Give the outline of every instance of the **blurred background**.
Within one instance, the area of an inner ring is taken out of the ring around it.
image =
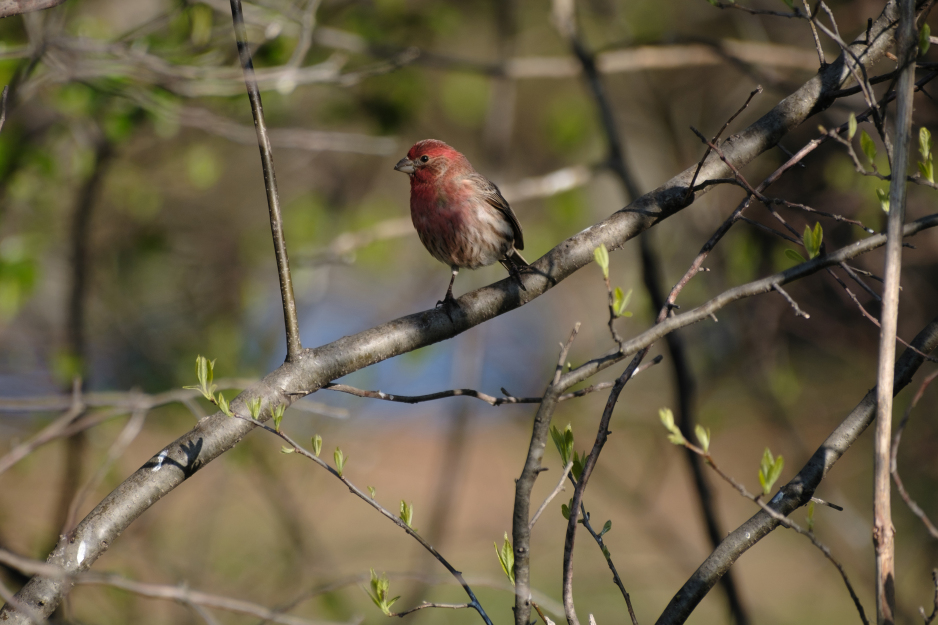
[[[116,485],[213,407],[199,398],[161,405],[136,417],[114,405],[133,392],[156,393],[195,383],[194,358],[212,358],[227,395],[281,365],[285,354],[282,311],[258,152],[226,2],[70,0],[55,9],[0,20],[0,83],[14,86],[0,144],[0,456],[61,415],[61,398],[80,374],[85,392],[119,392],[81,417],[99,425],[40,447],[0,476],[0,546],[42,560],[64,528],[80,519]],[[409,180],[392,168],[416,140],[438,138],[454,146],[504,191],[523,225],[528,261],[624,206],[630,200],[606,165],[608,143],[597,108],[567,43],[552,26],[550,4],[536,1],[262,0],[244,8],[272,139],[304,347],[314,347],[436,304],[450,274],[422,248],[409,223]],[[401,610],[427,600],[464,603],[463,592],[419,546],[309,461],[280,454],[280,440],[257,431],[145,513],[93,568],[150,583],[176,585],[275,606],[296,602],[293,614],[316,620],[381,622],[385,618],[362,590],[371,567],[388,573]],[[759,84],[766,88],[727,130],[736,133],[816,73],[819,61],[807,21],[717,8],[702,0],[646,1],[580,0],[576,7],[583,39],[598,59],[630,168],[643,193],[696,163],[704,151],[689,125],[712,137]],[[490,545],[510,529],[514,483],[523,465],[535,405],[492,406],[466,397],[407,406],[322,391],[288,409],[283,427],[298,440],[322,434],[326,457],[338,445],[349,457],[345,475],[395,512],[401,499],[415,504],[414,524],[467,579],[496,623],[513,622],[513,596]],[[819,273],[787,289],[811,318],[801,320],[777,294],[737,302],[710,321],[681,330],[695,384],[694,415],[713,432],[712,451],[723,469],[757,492],[757,466],[765,448],[784,456],[786,482],[875,382],[878,330],[830,275]],[[677,404],[672,365],[662,342],[665,359],[626,387],[612,421],[612,433],[585,500],[596,527],[613,520],[605,539],[642,623],[651,622],[711,550],[683,452],[667,443],[656,410]],[[569,359],[579,364],[611,348],[603,273],[591,265],[528,305],[447,341],[359,371],[341,382],[405,396],[468,387],[491,395],[540,396],[553,372],[559,349],[577,321],[583,325]],[[836,571],[804,538],[779,529],[745,555],[732,570],[742,606],[752,622],[856,622],[857,613]],[[872,437],[866,433],[824,481],[818,494],[846,510],[818,509],[816,532],[844,564],[869,615],[874,612],[871,530]],[[882,229],[886,221],[875,192],[888,184],[857,173],[843,146],[824,145],[773,186],[770,193]],[[794,246],[751,224],[738,224],[677,300],[685,310],[731,287],[795,264],[783,251]],[[680,279],[706,240],[744,196],[738,188],[720,187],[643,235],[660,260],[661,289]],[[204,623],[190,608],[103,586],[79,585],[55,618],[81,623]],[[931,569],[938,564],[938,543],[896,497],[899,616],[909,623],[932,601]],[[907,488],[932,519],[938,514],[938,391],[932,388],[914,411],[898,459]],[[927,231],[905,252],[899,334],[909,341],[938,311],[938,233]],[[552,503],[534,530],[532,568],[535,599],[560,623],[561,563],[568,489]],[[582,532],[577,542],[574,591],[581,620],[592,612],[601,624],[624,618],[624,605],[598,548]],[[638,240],[611,255],[611,283],[633,292],[630,318],[615,322],[625,337],[646,329],[656,316],[642,280]],[[602,392],[561,404],[553,422],[572,425],[579,450],[589,449],[607,396]],[[781,141],[790,152],[866,107],[858,96],[842,100]],[[720,526],[728,532],[755,512],[755,507],[708,473]],[[860,35],[883,3],[857,0],[830,3],[845,40]],[[725,592],[717,586],[693,615],[693,623],[729,622]],[[820,218],[829,250],[866,236],[857,225]],[[460,272],[456,296],[505,277],[502,267]],[[533,500],[540,502],[555,486],[562,464],[551,446]],[[908,219],[935,212],[934,190],[910,185]],[[755,185],[788,157],[774,149],[744,170]],[[406,618],[419,621],[479,622],[474,611],[422,611]],[[913,131],[938,125],[932,97],[918,94]],[[816,216],[779,209],[799,232]],[[883,256],[873,252],[853,265],[878,274]],[[873,316],[877,301],[851,282],[850,288]],[[746,214],[758,223],[777,225],[755,204]],[[784,2],[766,0],[750,6],[787,13]],[[4,569],[0,581],[15,590],[24,580]],[[258,621],[213,611],[219,623]],[[913,381],[913,390],[936,366],[927,363]],[[911,400],[909,389],[897,401],[897,415]],[[838,46],[821,38],[828,61]],[[616,366],[591,382],[615,379]],[[878,139],[880,170],[889,168]]]

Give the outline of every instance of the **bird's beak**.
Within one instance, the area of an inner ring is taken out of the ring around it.
[[[410,175],[415,173],[414,161],[405,157],[396,164],[394,168],[396,170]]]

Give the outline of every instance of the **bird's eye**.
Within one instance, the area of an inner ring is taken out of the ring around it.
[[[425,163],[429,161],[429,157],[427,155],[423,155],[420,159],[421,162]]]

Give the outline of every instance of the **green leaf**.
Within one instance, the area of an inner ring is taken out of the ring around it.
[[[550,433],[553,441],[560,454],[563,465],[566,466],[570,461],[573,451],[574,439],[571,425],[568,423],[562,434],[555,426],[551,426]]]
[[[281,451],[282,454],[290,454],[295,452],[296,450],[293,448],[282,446]]]
[[[626,308],[632,295],[632,289],[623,295],[622,288],[616,287],[614,291],[613,308],[614,312],[617,317],[631,317],[633,313],[626,311]]]
[[[569,521],[570,513],[570,505],[568,504],[562,504],[561,508],[561,512],[564,519]],[[572,497],[570,501],[572,504]]]
[[[708,0],[708,1],[711,5],[715,7],[719,7],[721,5],[720,4],[719,0]]]
[[[414,510],[413,503],[408,504],[403,500],[401,500],[400,507],[400,513],[399,517],[404,523],[406,525],[412,529],[412,525]]]
[[[931,134],[927,127],[920,127],[919,136],[919,150],[923,160],[928,160],[930,156],[931,144]]]
[[[918,162],[918,168],[921,176],[930,182],[934,184],[934,169],[933,160],[931,152],[931,132],[925,127],[921,127],[919,133],[919,150],[923,160]]]
[[[783,0],[783,1],[788,8],[793,10],[794,8],[793,4],[793,0]]]
[[[926,162],[918,161],[918,167],[919,171],[922,177],[932,183],[934,183],[934,169],[932,160],[929,158]]]
[[[815,501],[810,501],[807,507],[807,527],[809,532],[813,532],[815,519],[814,520],[815,505]]]
[[[233,417],[234,416],[230,409],[228,402],[225,398],[223,394],[219,392],[216,399],[216,402],[220,410],[229,417]]]
[[[215,403],[214,392],[217,387],[212,383],[213,379],[213,371],[215,360],[208,361],[205,357],[198,355],[196,359],[196,367],[197,377],[199,384],[195,386],[185,386],[182,388],[196,390],[201,392],[205,398]]]
[[[344,467],[348,459],[339,447],[336,447],[334,454],[334,459],[337,471],[340,478],[343,474]]]
[[[918,42],[919,54],[920,56],[925,54],[928,50],[930,46],[930,27],[926,22],[920,30],[919,35],[919,44]]]
[[[505,531],[503,547],[499,548],[497,543],[493,543],[495,547],[496,554],[502,569],[508,578],[513,587],[515,582],[513,567],[514,563],[514,556],[511,543]]]
[[[768,496],[771,492],[773,486],[780,476],[784,465],[783,457],[780,455],[776,458],[772,455],[770,449],[767,447],[760,462],[759,477],[760,484],[763,491],[763,495]]]
[[[857,121],[855,113],[851,112],[848,121],[848,140],[852,140],[856,133],[857,127]]]
[[[790,259],[800,263],[807,261],[799,252],[789,248],[784,250],[785,255]]]
[[[367,486],[371,499],[375,500],[376,496],[376,488],[372,486]]]
[[[390,607],[401,597],[388,598],[389,592],[389,581],[385,572],[379,578],[373,568],[371,570],[371,592],[365,591],[375,604],[387,616],[391,616]]]
[[[889,194],[888,189],[876,188],[876,194],[881,206],[883,211],[888,214],[889,210]]]
[[[659,418],[669,433],[668,439],[672,444],[684,446],[687,442],[677,426],[675,425],[673,413],[669,408],[663,408],[659,410]]]
[[[278,432],[280,431],[280,427],[285,410],[286,406],[285,404],[280,404],[272,410],[272,417],[274,425],[274,429]]]
[[[820,223],[818,221],[813,229],[806,225],[803,237],[803,242],[808,255],[809,259],[813,259],[819,255],[823,240],[823,231]]]
[[[257,420],[260,415],[261,403],[261,397],[252,397],[246,404],[252,419]]]
[[[701,425],[697,424],[695,428],[695,434],[697,438],[700,443],[704,453],[709,453],[710,436],[710,432],[709,428],[705,428]]]
[[[872,166],[873,165],[877,154],[877,149],[870,135],[865,130],[861,130],[860,139],[861,148]]]
[[[322,441],[323,443],[322,437],[318,434],[314,435],[311,440],[313,452],[316,457],[319,457],[322,447]]]
[[[601,244],[600,246],[594,249],[594,257],[596,262],[601,268],[603,272],[604,278],[608,280],[609,276],[609,254],[605,245]]]
[[[608,548],[604,545],[602,548],[602,552],[604,556],[607,560],[611,559],[611,554]]]
[[[607,520],[604,524],[602,529],[599,534],[600,538],[601,537],[608,533],[611,529],[612,525],[611,520]]]

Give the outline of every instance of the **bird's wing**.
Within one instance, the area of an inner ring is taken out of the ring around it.
[[[514,236],[514,246],[516,250],[524,250],[523,236],[521,226],[515,214],[509,204],[495,184],[490,181],[480,174],[474,172],[471,176],[472,182],[477,184],[482,196],[488,204],[502,212],[508,219],[511,225]]]

